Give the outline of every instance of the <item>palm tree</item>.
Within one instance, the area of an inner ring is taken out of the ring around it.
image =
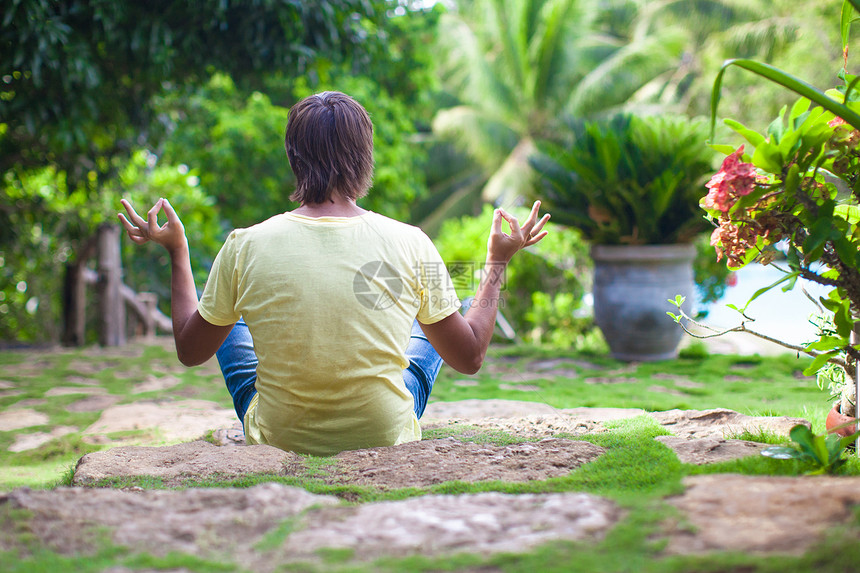
[[[730,58],[753,58],[797,73],[817,85],[828,86],[834,81],[830,63],[840,49],[839,39],[830,23],[839,9],[839,3],[812,3],[801,0],[632,0],[641,6],[634,24],[640,35],[655,34],[668,25],[678,27],[687,33],[686,47],[680,65],[665,77],[657,102],[694,115],[707,115],[713,81],[723,61]],[[748,76],[738,75],[727,78],[723,113],[746,123],[747,118],[771,117],[792,98],[778,88]]]
[[[830,68],[809,60],[810,45],[828,42],[838,48],[838,38],[821,37],[831,27],[815,25],[826,17],[825,8],[798,0],[618,0],[604,4],[586,0],[478,0],[442,17],[439,33],[444,83],[457,102],[437,113],[432,126],[436,135],[454,144],[469,157],[458,161],[459,171],[446,170],[431,190],[431,198],[414,217],[431,231],[443,217],[467,212],[482,200],[503,204],[528,194],[532,179],[527,160],[536,139],[557,137],[565,116],[588,119],[623,109],[630,111],[656,110],[706,114],[710,86],[723,58],[751,57],[779,63],[789,58],[794,65],[781,66],[794,71],[798,63],[820,75]],[[730,78],[738,97],[724,98],[739,103],[740,109],[725,110],[744,120],[744,110],[781,107],[783,99],[745,78]]]
[[[503,205],[527,194],[533,178],[528,162],[536,139],[549,137],[558,131],[564,116],[591,117],[623,106],[628,99],[650,81],[673,68],[681,55],[684,36],[678,30],[662,30],[660,34],[639,34],[637,29],[628,38],[601,29],[596,3],[589,0],[479,0],[457,12],[446,14],[440,22],[440,44],[444,53],[443,80],[460,103],[438,112],[433,123],[434,133],[457,144],[472,158],[471,173],[480,178],[462,176],[472,184],[442,191],[448,198],[435,213],[480,192],[483,200]]]

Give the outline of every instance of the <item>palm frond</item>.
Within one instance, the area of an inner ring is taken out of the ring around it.
[[[776,17],[734,25],[717,35],[714,39],[726,54],[736,57],[748,57],[759,55],[766,60],[770,60],[777,49],[790,43],[795,39],[800,25],[795,19],[788,17]]]
[[[565,107],[566,113],[579,117],[586,116],[624,102],[633,94],[656,77],[677,65],[684,45],[684,36],[679,30],[665,30],[660,36],[650,36],[624,46],[594,69],[575,87]]]
[[[582,8],[583,3],[576,0],[551,0],[544,5],[539,18],[536,22],[527,49],[530,66],[526,88],[532,103],[545,105],[549,91],[548,83],[554,79],[563,77],[564,71],[570,65],[564,56],[570,53],[570,48],[577,43],[579,33],[571,33],[571,23],[575,22],[578,28],[587,29],[589,11]]]
[[[525,138],[518,143],[505,160],[503,164],[492,174],[482,191],[483,200],[497,205],[512,206],[521,198],[532,194],[534,179],[534,173],[529,163],[529,158],[536,150],[534,143],[530,138]]]
[[[444,27],[445,33],[440,35],[439,47],[443,54],[440,70],[444,84],[465,103],[478,106],[497,116],[516,117],[512,110],[519,110],[519,99],[509,85],[504,70],[497,69],[496,62],[488,58],[486,40],[482,40],[470,24],[456,14],[445,14],[440,21],[440,26]]]
[[[498,168],[518,142],[519,138],[516,132],[503,122],[485,115],[482,111],[470,106],[463,105],[438,111],[434,118],[432,129],[437,136],[452,141],[460,148],[476,159],[484,168],[492,171]]]

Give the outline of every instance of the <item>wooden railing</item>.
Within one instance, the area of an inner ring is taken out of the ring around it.
[[[63,343],[70,346],[79,346],[85,343],[87,286],[94,285],[98,304],[98,342],[104,346],[120,346],[125,344],[129,329],[145,337],[153,337],[158,330],[172,334],[172,320],[157,309],[157,296],[153,293],[138,293],[122,282],[122,267],[120,253],[120,229],[118,225],[107,224],[100,227],[95,237],[84,245],[75,263],[67,266],[67,270],[64,297],[64,324]],[[95,254],[97,258],[97,269],[93,270],[85,266]],[[128,316],[135,324],[127,323]]]

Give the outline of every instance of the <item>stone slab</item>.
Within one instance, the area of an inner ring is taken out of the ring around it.
[[[49,418],[46,414],[27,408],[20,409],[10,409],[0,412],[0,431],[13,431],[29,427],[45,425],[49,423]]]
[[[761,450],[769,446],[765,444],[743,440],[710,438],[692,439],[674,436],[657,436],[655,439],[673,450],[682,463],[700,465],[727,461],[761,454]]]
[[[860,502],[860,478],[830,477],[771,477],[716,474],[684,478],[685,494],[667,500],[681,511],[683,518],[680,523],[669,524],[667,554],[688,554],[727,551],[761,554],[779,553],[799,555],[822,541],[830,529],[856,523],[855,508]]]
[[[72,483],[76,485],[86,485],[105,478],[139,476],[150,476],[160,478],[169,484],[181,483],[184,478],[231,478],[251,474],[271,474],[284,475],[287,460],[298,463],[299,455],[269,446],[258,445],[235,448],[221,448],[203,440],[162,447],[127,446],[86,454],[78,461]]]

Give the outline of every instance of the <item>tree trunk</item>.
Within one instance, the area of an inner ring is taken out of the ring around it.
[[[85,343],[86,303],[86,285],[83,273],[83,268],[86,263],[86,260],[79,260],[74,263],[66,265],[63,298],[63,326],[62,345],[67,346],[81,346]]]
[[[120,346],[126,343],[125,323],[125,309],[123,300],[121,295],[122,273],[120,251],[120,229],[118,225],[106,224],[98,228],[98,280],[97,285],[99,316],[99,343],[103,346]]]

